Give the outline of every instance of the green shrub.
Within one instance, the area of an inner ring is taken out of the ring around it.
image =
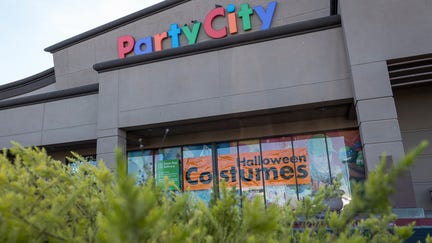
[[[386,242],[400,242],[412,235],[412,226],[403,227],[391,226],[396,217],[391,213],[390,197],[396,178],[405,172],[425,146],[425,141],[387,172],[383,160],[374,172],[369,173],[367,182],[353,185],[352,200],[341,212],[330,212],[323,202],[326,197],[334,194],[334,188],[324,188],[313,198],[306,198],[298,203],[295,211],[290,206],[264,205],[263,200],[249,201],[238,197],[234,189],[229,190],[221,186],[220,199],[213,199],[209,205],[195,199],[188,193],[179,194],[157,186],[152,180],[141,186],[135,185],[135,180],[127,175],[126,162],[119,152],[117,159],[117,172],[114,176],[101,162],[98,168],[91,166],[80,166],[77,172],[73,172],[71,168],[49,157],[43,149],[25,148],[17,144],[8,151],[4,150],[0,157],[0,242]]]

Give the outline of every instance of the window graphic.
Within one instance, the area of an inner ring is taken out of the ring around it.
[[[128,155],[128,174],[132,174],[136,176],[136,180],[137,184],[141,184],[145,183],[148,179],[149,177],[153,175],[153,160],[152,151],[150,150],[146,150],[144,151],[139,151],[129,152]]]
[[[183,172],[184,190],[189,191],[195,196],[206,202],[210,201],[213,185],[214,173],[213,175],[212,152],[212,144],[202,144],[204,145],[183,146]]]
[[[167,177],[170,181],[174,183],[174,186],[169,187],[170,190],[177,190],[181,189],[180,173],[181,163],[181,147],[174,147],[172,148],[166,148],[157,150],[155,156],[155,181],[157,185],[161,185],[165,186],[165,177]]]
[[[137,183],[144,183],[150,175],[154,175],[157,184],[163,184],[165,176],[173,181],[176,187],[184,191],[189,191],[197,198],[209,203],[214,185],[224,183],[229,188],[235,187],[239,194],[250,200],[258,196],[266,200],[266,204],[275,204],[282,205],[288,203],[295,207],[296,201],[300,200],[306,196],[314,195],[320,187],[331,184],[340,173],[344,198],[350,200],[350,180],[360,181],[365,178],[365,173],[361,143],[358,130],[345,130],[331,132],[267,138],[194,145],[143,151],[132,151],[128,153],[128,173],[137,175]]]

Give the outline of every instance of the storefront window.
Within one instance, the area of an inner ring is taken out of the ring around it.
[[[297,182],[296,169],[297,160],[293,155],[291,137],[280,137],[276,138],[270,138],[261,140],[262,155],[263,173],[265,180],[265,186],[266,200],[269,205],[275,203],[279,205],[283,205],[289,202],[294,203],[297,199],[297,191],[296,180]],[[307,163],[306,159],[304,159],[303,163]]]
[[[210,202],[213,185],[213,182],[215,177],[213,173],[212,154],[212,144],[203,144],[199,145],[185,146],[183,148],[183,172],[184,190],[189,191],[195,196],[206,202]]]
[[[310,135],[302,135],[293,137],[294,150],[295,152],[303,155],[307,154],[307,157],[310,175],[309,179],[303,180],[302,179],[302,183],[298,183],[298,189],[299,199],[309,196],[317,191],[320,186],[331,184],[331,179],[330,174],[329,163],[327,153],[326,143],[324,134],[312,134]]]
[[[148,179],[149,177],[153,175],[153,160],[152,151],[150,150],[147,150],[143,151],[133,151],[128,153],[128,174],[133,175],[136,177],[136,182],[137,184],[141,184],[145,183]]]
[[[128,173],[137,176],[137,183],[143,183],[147,181],[150,175],[154,175],[156,184],[164,185],[164,178],[168,177],[174,184],[170,189],[189,191],[196,197],[206,202],[210,200],[215,183],[225,182],[228,188],[235,187],[239,194],[251,200],[258,196],[262,196],[268,204],[274,204],[283,205],[289,202],[295,207],[296,201],[308,196],[314,195],[320,187],[332,184],[335,178],[340,174],[342,179],[341,186],[346,200],[350,199],[350,180],[359,181],[365,179],[365,173],[362,149],[358,130],[344,130],[333,132],[248,140],[224,142],[215,144],[216,157],[213,153],[213,144],[204,144],[167,148],[155,150],[133,151],[128,153]]]
[[[77,173],[79,167],[85,164],[89,164],[93,166],[97,166],[97,162],[96,155],[84,155],[86,156],[82,156],[83,160],[84,161],[77,161],[69,162],[68,164],[71,168],[71,172],[73,173]]]
[[[240,194],[240,179],[239,181],[240,176],[237,163],[238,154],[237,147],[237,142],[226,142],[222,143],[217,143],[217,166],[219,173],[219,179],[221,182],[224,181],[227,188],[229,189],[235,187],[238,193]]]
[[[243,141],[239,141],[238,145],[239,151],[239,160],[238,160],[241,182],[240,180],[241,185],[242,195],[249,199],[249,200],[253,200],[256,196],[264,196],[264,192],[262,175],[261,158],[260,147],[259,140],[247,140]]]
[[[165,185],[165,177],[167,177],[174,185],[169,188],[171,190],[181,190],[181,181],[180,177],[181,171],[181,147],[173,147],[171,148],[158,149],[155,155],[155,179],[156,185]]]
[[[334,180],[338,174],[342,174],[341,189],[343,190],[346,197],[350,197],[350,178],[357,181],[364,180],[365,175],[363,159],[363,155],[360,138],[358,131],[351,130],[349,131],[340,131],[327,133],[327,138],[328,150],[330,162],[331,174]]]

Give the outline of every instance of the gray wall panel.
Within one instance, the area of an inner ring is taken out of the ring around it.
[[[121,94],[119,106],[121,111],[125,110],[186,102],[215,97],[219,96],[219,61],[217,57],[217,52],[191,56],[180,59],[169,60],[164,62],[145,65],[119,71],[119,93]]]
[[[425,139],[432,143],[432,115],[431,110],[432,98],[431,94],[432,90],[432,86],[421,87],[395,90],[394,95],[401,128],[404,147],[408,150],[417,146],[421,141]],[[432,189],[432,174],[430,173],[432,170],[432,145],[429,145],[423,153],[417,159],[411,170],[417,202],[418,206],[430,211],[432,207],[428,191]]]
[[[85,69],[71,73],[56,76],[57,80],[56,81],[56,88],[59,90],[78,87],[80,86],[84,86],[90,84],[97,83],[98,81],[97,75],[99,74],[92,69]]]
[[[363,141],[368,141],[371,143],[381,143],[391,141],[401,141],[402,139],[400,135],[400,129],[398,123],[396,119],[390,119],[388,120],[370,121],[362,123],[360,126],[360,129]]]
[[[26,146],[31,145],[36,146],[52,144],[72,142],[96,139],[96,131],[98,95],[89,95],[39,104],[5,110],[0,110],[0,123],[2,127],[0,131],[0,146],[9,148],[11,140],[18,141]]]
[[[423,140],[427,140],[432,143],[432,129],[425,129],[423,130],[407,131],[403,131],[402,134],[404,145],[407,150],[407,151],[414,148],[419,145],[419,143]],[[425,149],[424,154],[432,155],[432,145],[430,145]],[[432,162],[431,160],[431,164],[432,166]],[[431,178],[432,180],[432,175]]]
[[[91,124],[96,124],[97,118],[98,99],[98,95],[91,95],[69,99],[62,100],[48,103],[45,104],[44,121],[43,129],[46,130],[63,128],[79,126]]]
[[[382,61],[382,62],[369,63],[360,65],[355,65],[351,67],[352,75],[354,81],[353,83],[354,93],[357,100],[370,99],[383,97],[392,96],[391,84],[390,84],[388,71],[386,62]]]
[[[431,190],[431,183],[418,183],[414,182],[414,191],[416,195],[416,200],[418,207],[422,208],[426,210],[432,210],[431,200],[429,191]]]
[[[360,100],[356,103],[359,108],[358,111],[357,118],[359,122],[368,121],[372,121],[392,119],[396,119],[397,117],[394,99],[390,97],[383,98],[366,100]]]
[[[432,182],[430,173],[432,170],[432,152],[431,154],[428,150],[429,153],[421,155],[417,158],[414,164],[411,169],[411,173],[413,178],[413,182],[416,183],[429,183],[431,186],[430,190],[431,188],[432,190]]]
[[[399,117],[400,124],[402,132],[422,130],[432,130],[432,114],[431,110],[432,98],[432,86],[425,86],[427,87],[422,87],[395,91],[395,100]],[[432,141],[432,137],[430,137],[431,142]]]
[[[34,133],[15,134],[17,135],[7,136],[0,136],[0,148],[7,148],[12,146],[11,141],[13,141],[17,142],[23,146],[36,146],[41,145],[41,132],[32,132]]]
[[[63,49],[53,53],[53,59],[55,66],[54,65],[55,70],[56,80],[58,83],[58,76],[62,76],[70,72],[68,66],[69,68],[68,61],[69,63],[68,54],[68,49]]]
[[[113,72],[100,74],[99,92],[98,109],[98,118],[97,122],[98,126],[98,130],[105,129],[113,128],[118,129],[118,100],[119,94],[118,71]]]
[[[16,96],[9,98],[3,100],[9,100],[17,98],[25,97],[34,95],[46,93],[50,92],[57,91],[55,83],[50,85],[49,85],[39,89],[32,91],[31,92]]]
[[[96,124],[92,124],[86,125],[85,124],[73,127],[65,127],[58,129],[44,130],[42,134],[42,142],[41,144],[45,145],[65,143],[72,142],[80,141],[93,140],[97,138],[96,133]]]
[[[352,97],[351,91],[351,87],[348,80],[334,80],[336,81],[322,82],[315,84],[304,85],[293,87],[274,89],[241,94],[223,97],[222,100],[222,114],[227,113],[233,113],[246,111],[261,110],[280,107],[297,105],[342,99],[347,99]]]
[[[354,0],[341,0],[340,2],[343,25],[347,40],[347,45],[352,65],[407,56],[432,52],[432,24],[432,5],[430,1],[426,0],[366,0],[362,1]]]
[[[19,134],[35,132],[42,130],[43,117],[43,113],[44,109],[43,105],[30,105],[32,106],[21,107],[10,109],[0,111],[0,121],[1,127],[0,132],[0,136],[3,136]]]
[[[220,51],[220,64],[221,86],[222,92],[229,95],[243,93],[252,92],[265,89],[272,89],[302,85],[308,85],[314,83],[348,78],[349,74],[345,50],[343,47],[342,33],[340,28],[323,31],[267,42]]]
[[[214,116],[220,114],[221,106],[221,102],[219,98],[214,99],[202,100],[191,102],[186,102],[161,106],[157,106],[140,109],[136,110],[122,111],[119,114],[119,127],[125,127],[149,124],[157,123],[176,120],[189,119],[211,116]]]
[[[107,73],[103,73],[100,80],[102,87],[118,74],[119,78],[119,123],[122,127],[218,115],[296,105],[325,101],[352,98],[352,90],[342,38],[341,29],[333,29],[290,38],[281,39],[271,42],[261,43],[213,52],[129,68]],[[116,94],[112,93],[109,97],[114,100]]]

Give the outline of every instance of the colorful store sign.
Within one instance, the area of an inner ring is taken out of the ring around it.
[[[251,20],[251,16],[255,14],[257,15],[261,22],[261,30],[265,30],[270,28],[277,5],[276,1],[268,2],[267,9],[259,5],[251,8],[248,3],[241,4],[237,12],[235,4],[229,4],[226,8],[218,6],[210,11],[206,16],[203,23],[195,20],[191,28],[189,25],[181,27],[176,23],[171,24],[170,29],[164,32],[142,38],[136,40],[133,36],[129,35],[119,36],[117,41],[118,51],[118,58],[124,58],[129,54],[133,52],[137,55],[141,55],[163,50],[163,41],[166,39],[171,39],[171,47],[174,48],[180,47],[180,35],[183,33],[187,40],[189,45],[196,44],[203,25],[204,32],[211,38],[216,39],[224,38],[229,34],[233,35],[238,33],[238,25],[237,20],[241,20],[243,30],[248,31],[252,29]],[[227,21],[225,26],[219,29],[214,28],[213,22],[218,18],[226,18]]]

